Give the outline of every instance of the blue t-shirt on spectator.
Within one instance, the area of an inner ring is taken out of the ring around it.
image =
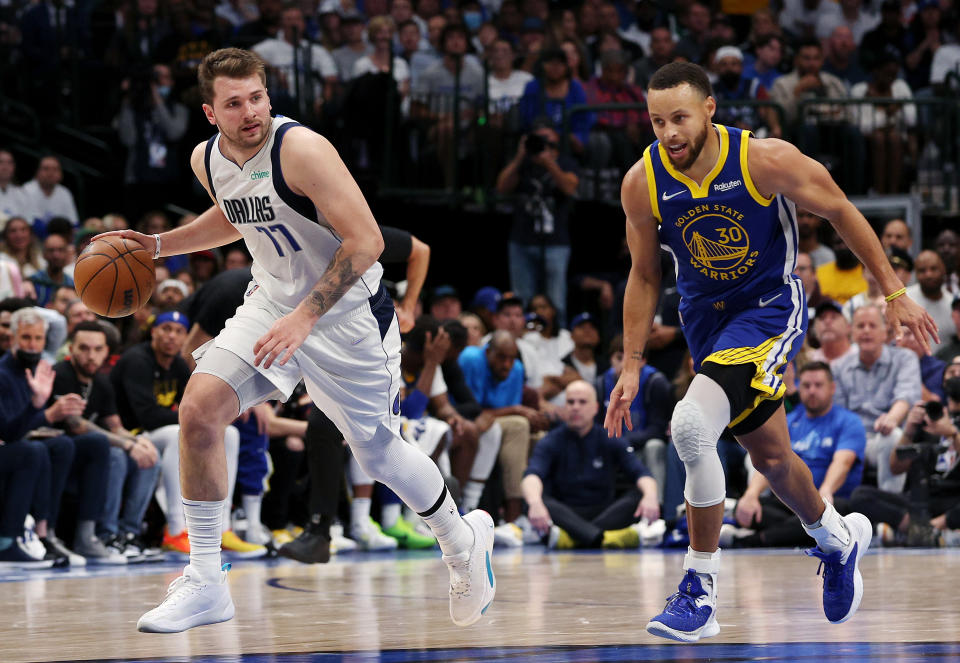
[[[512,370],[506,379],[498,382],[490,371],[486,355],[487,346],[480,347],[470,346],[463,350],[458,359],[458,363],[463,371],[465,380],[481,407],[485,409],[497,409],[521,404],[524,381],[524,372],[523,367],[519,360],[515,360]]]
[[[563,117],[564,109],[576,104],[587,104],[586,94],[581,84],[575,80],[570,80],[567,96],[562,100],[547,98],[538,79],[534,79],[527,83],[522,96],[518,104],[524,129],[529,130],[537,119],[545,116],[551,121],[553,129],[559,134],[563,135]],[[587,144],[590,129],[594,123],[596,117],[590,112],[580,112],[570,116],[570,130],[583,145]]]
[[[866,443],[865,430],[859,417],[847,409],[835,405],[823,416],[812,418],[808,417],[803,406],[799,405],[787,415],[787,419],[792,448],[810,469],[816,486],[820,487],[837,450],[845,449],[853,451],[856,455],[857,459],[849,471],[845,483],[834,493],[838,497],[849,497],[853,490],[861,483],[863,471],[863,460]]]

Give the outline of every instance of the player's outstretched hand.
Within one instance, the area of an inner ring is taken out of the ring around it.
[[[122,238],[138,242],[150,256],[154,255],[156,247],[156,241],[153,236],[127,229],[104,232],[92,237],[91,242],[109,236],[118,236]]]
[[[886,317],[896,332],[896,339],[901,340],[903,326],[909,328],[920,343],[927,355],[932,354],[928,337],[932,338],[935,342],[940,343],[937,325],[930,314],[907,295],[901,295],[887,303],[886,312]]]
[[[639,381],[639,374],[623,371],[610,396],[608,410],[605,417],[604,426],[609,437],[621,437],[624,423],[628,430],[633,430],[630,412],[630,407],[638,391]]]
[[[308,336],[313,327],[316,318],[297,307],[294,311],[276,320],[269,330],[254,345],[255,358],[254,365],[258,366],[263,362],[263,368],[268,369],[276,361],[281,366],[285,365]]]

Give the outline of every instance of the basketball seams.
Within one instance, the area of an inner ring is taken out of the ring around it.
[[[83,288],[78,291],[82,299],[89,300],[93,309],[108,317],[124,315],[123,311],[137,311],[149,300],[155,280],[153,261],[147,257],[141,258],[140,253],[148,254],[139,243],[112,236],[100,239],[107,246],[95,246],[93,252],[84,252],[77,259],[75,271]],[[132,287],[136,287],[137,298],[135,302],[128,300],[128,304],[114,301],[119,291],[123,295]],[[105,281],[111,277],[102,273],[114,264],[114,275],[112,284],[108,288]],[[101,264],[83,263],[84,259],[95,257]],[[128,276],[121,275],[120,260],[127,269]],[[90,285],[97,282],[91,291]],[[132,286],[127,285],[128,280],[132,282]],[[141,272],[138,277],[138,266]],[[125,256],[132,256],[132,260]]]
[[[108,300],[107,311],[107,317],[113,317],[111,314],[113,310],[113,302],[116,290],[116,287],[119,280],[119,270],[116,265],[116,261],[112,261],[110,264],[114,266],[115,270],[115,275],[113,284],[110,295]]]
[[[140,283],[126,259],[126,254],[121,254],[120,259],[122,259],[123,263],[129,272],[137,293],[137,305],[131,309],[134,311],[139,310],[143,301],[143,297],[140,291]]]
[[[108,261],[87,278],[86,284],[80,294],[81,299],[83,298],[87,290],[92,283],[102,271],[114,263],[115,259],[103,254],[90,254],[93,255],[104,255],[108,260]],[[77,266],[82,261],[82,257],[77,263]],[[76,273],[76,266],[75,268],[75,275]]]

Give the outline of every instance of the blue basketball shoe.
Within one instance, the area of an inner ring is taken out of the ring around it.
[[[718,635],[720,628],[716,620],[717,593],[716,588],[716,573],[710,576],[712,587],[705,588],[700,575],[692,569],[688,569],[678,588],[678,592],[669,597],[664,611],[650,620],[645,630],[654,635],[684,642],[695,642],[701,638]]]
[[[859,566],[859,561],[871,543],[873,533],[873,529],[867,517],[858,513],[852,513],[842,518],[850,534],[850,541],[846,548],[828,553],[817,547],[806,550],[806,554],[820,559],[821,563],[818,569],[818,576],[822,571],[823,581],[823,607],[825,615],[831,623],[843,623],[852,617],[860,605],[863,593],[863,581]]]

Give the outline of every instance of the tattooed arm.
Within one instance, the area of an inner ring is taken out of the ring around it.
[[[318,319],[335,305],[376,261],[383,250],[383,240],[378,226],[358,186],[334,148],[326,139],[304,127],[295,127],[287,133],[281,149],[281,164],[289,187],[296,194],[307,196],[332,226],[342,241],[329,266],[304,300],[288,315],[280,319],[259,339],[254,348],[256,365],[265,360],[264,367],[268,368],[276,359],[283,366],[303,342]]]

